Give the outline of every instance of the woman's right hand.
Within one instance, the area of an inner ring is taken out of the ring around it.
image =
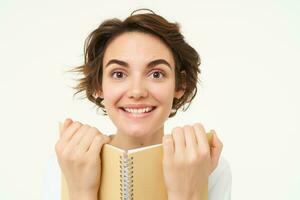
[[[66,119],[64,123],[60,128],[60,137],[55,146],[56,155],[61,169],[67,182],[70,198],[82,196],[96,197],[97,195],[100,184],[101,172],[101,160],[100,155],[102,147],[104,143],[108,143],[110,140],[109,136],[104,135],[96,128],[88,125],[84,125],[76,121],[74,122],[70,119]]]

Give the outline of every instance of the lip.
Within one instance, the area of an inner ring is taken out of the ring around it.
[[[128,104],[123,106],[121,106],[127,108],[136,109],[150,107],[155,107],[155,106],[147,104]]]
[[[125,117],[132,119],[143,119],[148,117],[156,110],[156,106],[151,112],[138,114],[130,113],[125,111],[121,108],[118,108],[121,113],[121,114],[125,115]]]

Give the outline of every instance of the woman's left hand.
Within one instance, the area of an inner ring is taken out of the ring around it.
[[[197,199],[207,198],[208,182],[209,175],[211,174],[218,164],[219,159],[223,146],[222,142],[218,138],[215,132],[212,129],[213,135],[211,145],[209,144],[204,127],[199,123],[197,123],[192,126],[187,125],[182,128],[178,127],[173,128],[171,135],[165,135],[163,139],[163,169],[165,184],[168,195],[168,199]]]

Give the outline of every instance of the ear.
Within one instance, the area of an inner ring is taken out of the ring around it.
[[[176,91],[174,96],[175,98],[179,99],[184,95],[185,91],[186,90],[178,90],[180,91]]]
[[[98,97],[103,98],[103,95],[101,91],[97,91],[95,92],[94,92],[93,96],[96,100]]]
[[[181,89],[177,91],[175,91],[175,93],[174,97],[178,99],[179,99],[184,95],[186,87],[186,72],[184,71],[182,71],[181,74],[180,74],[183,81],[181,87],[180,85]]]

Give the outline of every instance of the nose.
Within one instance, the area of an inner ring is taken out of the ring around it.
[[[127,94],[129,98],[138,99],[147,97],[148,93],[146,85],[146,83],[144,83],[144,81],[140,79],[135,79],[137,80],[132,80],[129,87]]]

